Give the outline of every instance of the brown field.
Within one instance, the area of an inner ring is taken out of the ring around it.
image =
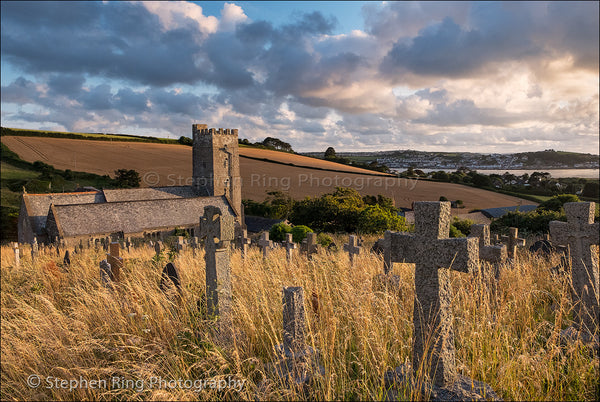
[[[476,208],[488,208],[535,203],[523,199],[457,184],[402,179],[371,174],[367,175],[310,169],[244,158],[240,158],[240,167],[242,182],[242,197],[259,201],[264,199],[267,191],[281,190],[298,199],[308,196],[317,196],[334,190],[336,186],[353,187],[363,194],[382,194],[394,199],[397,207],[410,207],[413,201],[435,201],[442,195],[451,200],[463,199],[465,207],[460,213]],[[116,169],[135,169],[142,176],[142,186],[170,186],[191,184],[192,168],[192,148],[188,146],[166,144],[115,142],[54,138],[4,136],[1,141],[23,159],[32,162],[39,160],[52,165],[56,168],[112,175]],[[240,155],[274,160],[299,165],[362,172],[372,172],[303,156],[258,149],[240,148]]]

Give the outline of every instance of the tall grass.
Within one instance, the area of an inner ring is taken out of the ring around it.
[[[381,400],[384,396],[383,373],[411,360],[414,266],[396,263],[393,272],[401,277],[399,289],[373,290],[373,276],[382,272],[382,258],[367,252],[355,257],[355,268],[350,269],[347,255],[341,251],[321,254],[310,262],[298,255],[291,264],[286,262],[284,249],[275,249],[265,262],[259,250],[252,248],[244,261],[236,251],[232,257],[234,338],[230,345],[221,344],[212,322],[204,320],[201,307],[205,289],[203,252],[184,251],[174,259],[184,284],[180,296],[159,290],[160,275],[165,261],[153,262],[154,251],[147,247],[124,252],[125,262],[121,281],[113,292],[100,284],[99,261],[105,257],[102,251],[89,250],[71,257],[71,267],[62,267],[62,258],[48,254],[39,256],[34,264],[26,249],[17,268],[11,248],[1,247],[1,399],[6,400],[64,400],[97,399],[169,400],[260,399],[271,400],[326,399]],[[460,373],[489,384],[506,400],[596,400],[599,396],[598,361],[581,342],[561,346],[558,333],[570,324],[571,310],[568,282],[563,276],[552,274],[550,268],[559,263],[557,255],[547,259],[522,252],[517,264],[501,266],[501,278],[496,285],[488,276],[453,273],[456,361]],[[275,346],[282,343],[282,288],[289,286],[304,287],[308,343],[318,351],[325,375],[316,377],[310,389],[287,387],[271,368],[278,357]],[[148,386],[152,377],[168,380],[229,379],[246,380],[242,389],[194,389]],[[46,378],[106,380],[107,388],[60,389],[47,383]],[[38,388],[28,387],[27,380],[34,373],[43,380]],[[112,387],[112,378],[130,380],[129,388]],[[144,381],[145,388],[132,386],[137,381]],[[408,392],[406,398],[418,397]]]

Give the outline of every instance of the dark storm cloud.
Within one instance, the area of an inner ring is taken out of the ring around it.
[[[81,92],[83,84],[85,83],[85,79],[82,75],[74,74],[54,74],[49,77],[47,84],[51,92],[58,95],[77,96]]]
[[[35,83],[22,77],[18,77],[15,81],[8,85],[1,88],[1,98],[2,102],[13,103],[21,105],[29,103],[33,103],[37,101],[39,95]]]

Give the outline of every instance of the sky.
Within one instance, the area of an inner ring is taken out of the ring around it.
[[[190,135],[192,123],[206,123],[210,127],[239,128],[239,137],[255,142],[270,136],[290,143],[296,152],[323,151],[331,145],[338,151],[414,150],[504,153],[550,149],[599,154],[599,2],[312,2],[51,2],[1,1],[1,126],[6,127],[77,132],[104,132],[177,138]]]

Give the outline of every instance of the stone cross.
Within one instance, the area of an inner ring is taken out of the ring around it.
[[[183,236],[178,236],[176,246],[177,252],[181,252],[185,250],[186,248],[186,246],[185,241]]]
[[[477,238],[479,245],[479,259],[495,263],[504,261],[507,257],[507,249],[506,245],[491,245],[490,238],[490,228],[489,224],[475,224],[471,226],[469,237]]]
[[[349,235],[349,239],[348,243],[344,244],[343,247],[344,251],[345,251],[349,253],[350,265],[352,268],[354,265],[354,255],[356,255],[360,254],[362,247],[359,246],[358,238],[354,235]]]
[[[283,289],[283,346],[282,350],[286,357],[292,358],[304,354],[306,350],[305,333],[306,322],[304,304],[304,295],[302,287],[289,287]]]
[[[69,268],[71,263],[69,250],[66,250],[64,256],[63,260],[63,264]]]
[[[197,249],[199,244],[199,240],[198,237],[192,237],[190,240],[190,247],[192,250],[193,255],[195,258],[196,254],[196,249]]]
[[[242,258],[246,258],[248,250],[248,246],[250,245],[251,241],[251,239],[247,237],[247,229],[243,229],[242,228],[241,233],[237,238],[238,242],[238,247],[241,251],[241,254]]]
[[[501,236],[502,242],[506,244],[508,248],[507,250],[509,258],[515,259],[517,255],[516,252],[518,246],[525,246],[525,239],[518,237],[518,228],[510,227],[508,236],[505,235]]]
[[[13,247],[15,262],[15,266],[17,266],[17,268],[20,264],[20,257],[19,244],[16,242],[14,242],[12,247]]]
[[[314,254],[318,253],[320,246],[317,242],[317,234],[313,232],[309,232],[306,237],[302,242],[301,249],[306,255],[309,260],[311,259]]]
[[[598,262],[592,256],[591,245],[599,245],[599,223],[594,223],[595,202],[571,202],[563,205],[568,222],[550,221],[549,226],[552,240],[561,245],[568,245],[571,257],[571,277],[576,316],[575,320],[577,326],[593,334],[597,328],[600,313],[599,298],[599,271]]]
[[[180,276],[177,268],[175,264],[170,261],[163,270],[160,284],[160,288],[163,292],[167,290],[169,286],[169,281],[173,284],[180,293],[181,291],[181,285]]]
[[[102,285],[106,288],[111,288],[112,290],[112,283],[114,279],[114,278],[110,264],[106,260],[102,260],[99,264],[100,270],[100,274]]]
[[[293,254],[293,250],[297,248],[297,244],[293,242],[293,235],[290,233],[286,233],[286,238],[283,244],[286,250],[286,258],[288,262],[292,261]]]
[[[123,265],[123,258],[120,257],[120,244],[117,242],[111,242],[109,248],[109,252],[107,255],[107,261],[110,265],[112,270],[113,277],[112,278],[113,281],[118,282],[120,281],[120,272]]]
[[[205,250],[207,312],[210,317],[218,317],[221,323],[221,328],[226,330],[231,324],[231,306],[232,300],[230,254],[229,246],[234,237],[234,216],[227,214],[223,214],[220,208],[213,206],[205,206],[204,215],[200,219],[200,238],[204,238]]]
[[[454,334],[452,323],[453,319],[451,306],[452,296],[450,282],[450,270],[465,272],[474,272],[478,265],[478,241],[474,238],[449,238],[451,203],[447,202],[416,202],[414,207],[415,219],[415,234],[387,232],[385,237],[388,241],[384,256],[387,265],[391,268],[393,262],[415,263],[415,284],[413,346],[412,366],[415,373],[419,368],[426,368],[429,362],[429,374],[435,385],[444,386],[452,383],[456,378]]]
[[[268,258],[269,251],[272,247],[273,249],[273,244],[271,240],[269,240],[269,232],[263,232],[259,240],[258,245],[262,248],[263,254],[263,258],[266,259]]]

